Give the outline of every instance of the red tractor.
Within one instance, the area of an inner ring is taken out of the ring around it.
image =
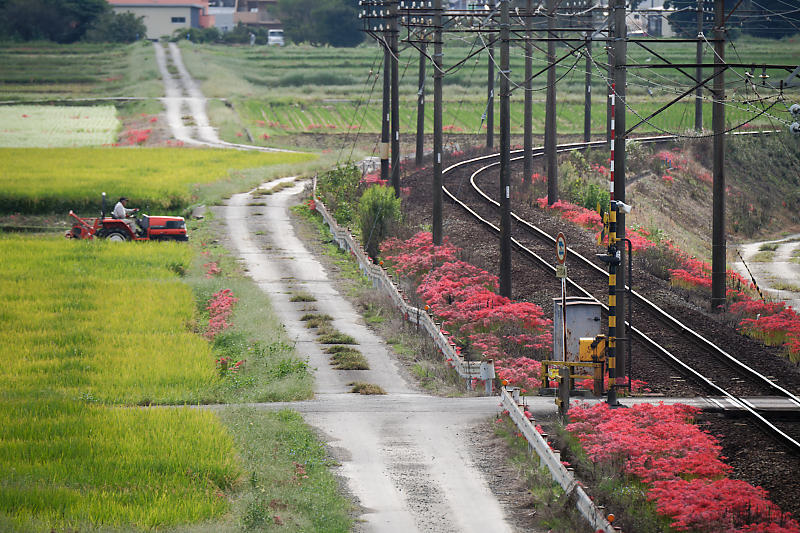
[[[73,227],[64,235],[68,238],[84,239],[103,238],[113,241],[162,241],[167,240],[188,241],[188,237],[184,218],[171,216],[150,216],[142,214],[135,221],[135,232],[124,220],[106,216],[106,194],[102,193],[102,200],[101,215],[97,218],[81,218],[70,210],[69,215],[74,218]]]

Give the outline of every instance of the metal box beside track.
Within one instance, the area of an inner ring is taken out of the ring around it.
[[[579,358],[579,344],[582,337],[595,337],[601,333],[601,316],[602,308],[601,304],[591,298],[579,297],[567,297],[566,302],[566,323],[567,333],[566,337],[567,355],[567,361],[577,362]],[[563,354],[562,305],[561,298],[553,298],[554,309],[553,360],[558,361],[563,361]]]

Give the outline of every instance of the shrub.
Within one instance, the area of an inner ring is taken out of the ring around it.
[[[353,216],[357,202],[361,172],[356,166],[351,164],[338,167],[320,175],[317,182],[317,191],[318,195],[333,214],[339,224],[347,225],[353,221]]]
[[[359,202],[358,210],[362,244],[370,257],[374,259],[378,257],[380,244],[389,233],[392,223],[399,221],[401,217],[401,200],[395,197],[393,188],[382,186],[374,186],[367,189],[362,196]]]

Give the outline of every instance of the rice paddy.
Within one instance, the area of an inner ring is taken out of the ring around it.
[[[0,213],[42,213],[74,211],[85,215],[99,213],[100,193],[107,192],[110,198],[129,196],[132,205],[147,209],[177,211],[190,205],[199,185],[228,180],[247,169],[310,161],[316,157],[309,154],[242,152],[230,150],[155,148],[0,148],[0,158],[4,163],[4,171],[0,176]]]
[[[192,251],[184,246],[113,246],[106,242],[66,242],[61,239],[2,237],[0,241],[0,317],[0,397],[5,408],[0,413],[0,472],[0,524],[21,531],[78,528],[84,523],[111,527],[126,525],[147,529],[218,518],[230,509],[224,493],[232,488],[241,474],[232,440],[213,413],[182,408],[140,409],[135,405],[191,403],[217,380],[208,343],[185,327],[194,313],[192,291],[174,273],[188,267]]]

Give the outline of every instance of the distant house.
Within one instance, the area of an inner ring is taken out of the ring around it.
[[[281,22],[271,14],[270,9],[277,4],[277,0],[235,0],[234,24],[241,24],[269,29],[276,29],[281,28]]]
[[[209,0],[108,0],[115,12],[120,13],[130,12],[137,16],[143,16],[148,39],[157,39],[163,36],[171,36],[175,30],[183,28],[206,28],[214,26],[214,17],[209,11]]]
[[[672,11],[664,8],[664,0],[645,0],[640,2],[636,9],[628,13],[626,17],[626,23],[629,34],[642,35],[654,37],[674,37],[675,33],[668,21],[667,17]]]

